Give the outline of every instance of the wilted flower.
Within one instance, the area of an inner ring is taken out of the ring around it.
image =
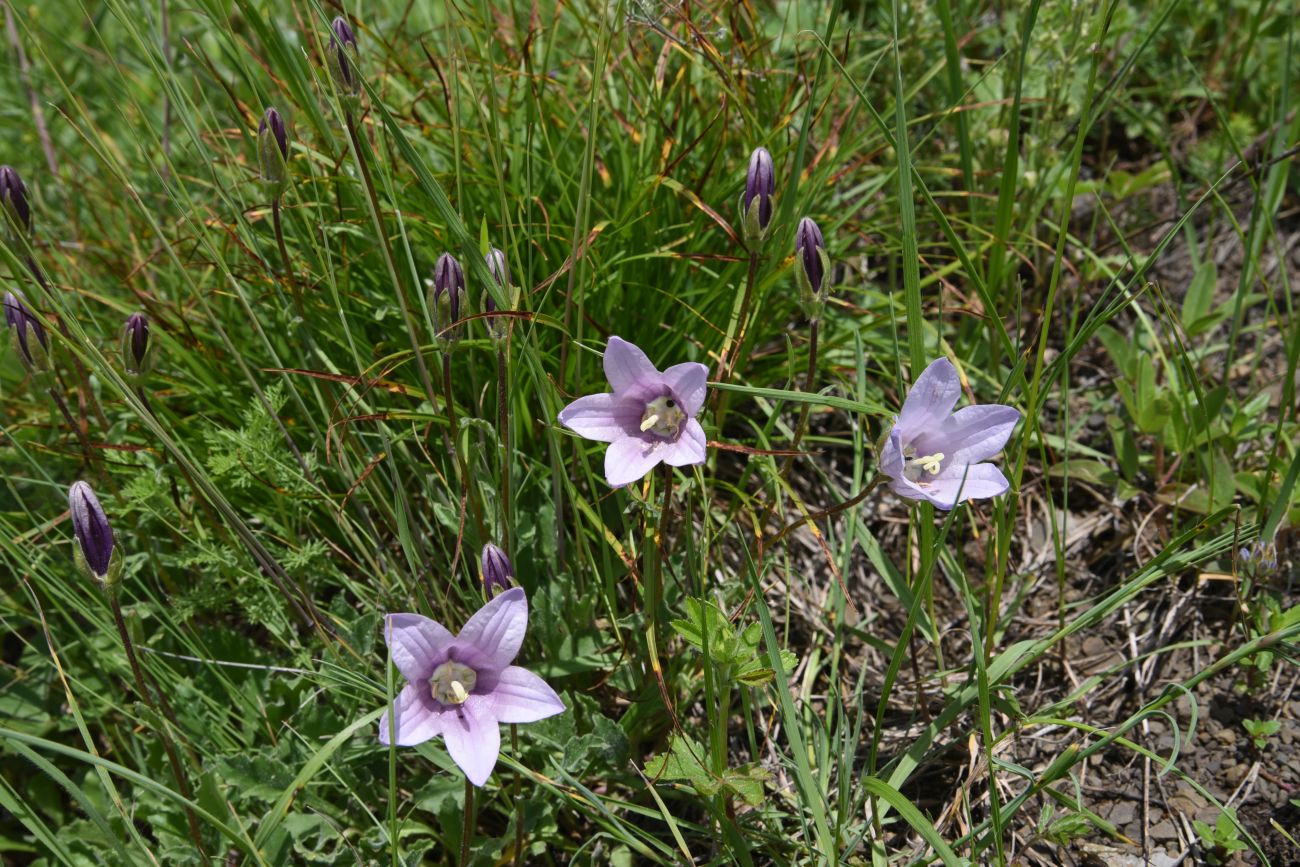
[[[141,376],[147,373],[150,366],[152,353],[149,341],[149,323],[144,313],[137,312],[128,317],[122,333],[122,357],[125,370],[130,376]]]
[[[77,481],[69,489],[69,509],[73,527],[75,546],[75,555],[79,568],[109,586],[114,585],[120,576],[122,565],[122,555],[115,545],[114,535],[106,515],[91,487],[85,481]]]
[[[30,233],[32,223],[26,187],[15,169],[7,165],[0,165],[0,207],[4,210],[9,230],[24,235]]]
[[[338,16],[331,22],[331,35],[328,49],[330,71],[340,96],[347,98],[357,98],[361,90],[359,75],[355,65],[357,45],[354,31],[343,16]]]
[[[282,189],[286,179],[286,165],[289,155],[286,128],[282,117],[275,107],[267,107],[259,126],[258,135],[258,149],[262,180],[273,187],[277,193]]]
[[[775,180],[773,160],[769,152],[761,146],[754,149],[749,162],[745,188],[742,198],[741,212],[746,242],[751,244],[764,240],[771,222],[773,207],[772,197],[775,191]]]
[[[465,300],[465,278],[462,266],[456,258],[449,253],[444,252],[436,262],[430,306],[434,313],[437,338],[444,343],[453,341],[459,337],[458,330],[452,326],[460,320],[462,306]]]
[[[530,723],[561,713],[566,708],[556,692],[537,675],[512,664],[526,633],[528,612],[525,592],[515,587],[494,598],[475,613],[456,636],[432,619],[413,613],[390,614],[386,619],[386,638],[394,664],[408,681],[379,722],[379,741],[412,747],[441,734],[451,757],[475,786],[484,786],[496,763],[500,745],[499,723]]]
[[[639,348],[615,335],[609,339],[604,357],[604,370],[613,393],[588,395],[571,403],[560,412],[558,421],[587,439],[609,443],[605,458],[605,477],[610,486],[623,486],[641,478],[662,461],[670,466],[696,465],[705,462],[706,435],[696,418],[706,397],[708,369],[704,364],[689,362],[677,364],[660,373]]]
[[[830,262],[821,230],[811,218],[805,217],[798,224],[795,243],[796,253],[796,278],[801,290],[801,299],[805,304],[818,307],[825,300],[826,274],[829,269]]]
[[[892,479],[891,489],[899,495],[912,500],[928,500],[940,509],[952,509],[958,502],[1001,495],[1010,487],[1007,480],[995,465],[981,462],[1002,450],[1021,414],[1012,407],[997,404],[971,406],[952,412],[961,392],[959,376],[951,362],[942,357],[929,365],[913,384],[880,455],[881,470]]]
[[[514,571],[506,553],[499,547],[489,542],[483,548],[481,558],[481,579],[486,593],[489,598],[495,596],[497,590],[507,590],[511,588],[514,577]]]
[[[50,369],[45,327],[40,317],[31,312],[20,293],[9,292],[4,295],[3,302],[6,324],[10,331],[11,340],[17,353],[25,368],[31,373],[44,373]]]

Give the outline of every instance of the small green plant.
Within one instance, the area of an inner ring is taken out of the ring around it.
[[[1207,864],[1222,864],[1227,862],[1233,852],[1246,849],[1247,845],[1240,838],[1234,810],[1223,810],[1213,826],[1201,820],[1194,820],[1193,826],[1206,849],[1205,855]]]
[[[1267,747],[1269,738],[1277,733],[1281,727],[1281,722],[1274,720],[1244,719],[1243,725],[1251,737],[1253,744],[1257,750],[1262,751]]]

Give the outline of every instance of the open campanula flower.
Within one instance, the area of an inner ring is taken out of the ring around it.
[[[330,41],[327,50],[330,70],[340,97],[354,99],[359,96],[361,88],[358,71],[355,67],[357,43],[354,31],[343,16],[339,16],[332,20]]]
[[[930,364],[915,381],[881,452],[881,470],[892,479],[892,491],[911,500],[928,500],[940,509],[952,509],[958,502],[997,496],[1009,489],[1008,481],[995,465],[982,462],[1001,451],[1021,415],[1012,407],[993,404],[971,406],[952,412],[962,392],[959,377],[952,363],[943,357]]]
[[[286,178],[286,165],[289,155],[286,127],[281,114],[273,107],[268,107],[259,125],[258,136],[258,151],[262,180],[278,191],[284,185]]]
[[[489,598],[493,597],[498,590],[510,590],[514,577],[513,567],[507,555],[501,548],[494,544],[489,543],[484,546],[481,556],[481,578],[486,593]]]
[[[448,753],[474,785],[484,786],[496,763],[500,745],[499,723],[530,723],[561,713],[566,708],[556,692],[537,675],[512,664],[521,646],[527,626],[528,608],[523,589],[515,587],[497,596],[476,612],[455,637],[438,622],[418,614],[400,613],[386,617],[386,638],[395,665],[408,681],[379,722],[379,741],[390,744],[390,719],[396,733],[391,742],[401,746],[414,746],[442,734]]]
[[[754,149],[749,162],[745,188],[742,198],[741,214],[743,221],[745,241],[751,243],[763,240],[770,225],[773,211],[772,197],[775,191],[775,180],[773,159],[767,149],[760,146]]]
[[[584,396],[566,406],[559,414],[559,422],[587,439],[610,443],[605,456],[605,478],[610,485],[617,487],[639,480],[661,462],[675,467],[704,463],[706,435],[695,417],[702,408],[707,390],[708,368],[703,364],[688,362],[674,365],[661,373],[638,347],[614,335],[608,342],[604,358],[604,370],[613,392]]]
[[[78,565],[91,576],[110,586],[116,583],[121,571],[122,564],[121,555],[115,544],[114,535],[106,514],[90,486],[85,481],[77,481],[69,489],[69,510],[72,521]]]
[[[32,313],[21,293],[7,292],[3,300],[6,324],[10,331],[12,341],[20,360],[26,369],[32,373],[42,373],[49,370],[48,344],[44,325],[40,317]]]
[[[10,227],[24,235],[31,231],[31,216],[26,187],[16,170],[7,165],[0,165],[0,206],[4,212]]]

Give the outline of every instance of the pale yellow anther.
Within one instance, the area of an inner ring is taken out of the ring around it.
[[[457,704],[461,704],[468,698],[468,694],[461,682],[457,681],[452,681],[449,685],[453,698],[453,702]]]
[[[921,468],[923,472],[933,475],[938,474],[941,468],[941,463],[945,457],[944,453],[936,453],[932,455],[918,457],[914,459],[914,463]]]
[[[640,431],[645,432],[656,426],[659,421],[659,416],[655,414],[645,416],[640,425]]]
[[[684,413],[673,397],[666,395],[647,402],[639,427],[642,432],[651,432],[662,437],[676,437],[686,417]]]
[[[460,663],[449,660],[438,667],[431,676],[429,681],[431,694],[434,699],[443,704],[458,705],[463,704],[468,698],[477,681],[477,675],[474,670]]]

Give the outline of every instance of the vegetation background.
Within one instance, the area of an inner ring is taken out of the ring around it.
[[[35,230],[6,244],[0,264],[45,319],[71,426],[13,352],[0,365],[0,624],[0,860],[7,864],[455,864],[464,834],[464,786],[439,741],[391,752],[377,743],[374,720],[395,686],[379,628],[385,611],[419,610],[455,628],[482,602],[476,558],[488,540],[508,549],[532,611],[522,662],[549,679],[571,710],[503,737],[503,758],[472,813],[472,863],[1063,864],[1300,863],[1300,597],[1296,585],[1300,234],[1297,4],[1284,0],[1036,2],[375,2],[341,5],[305,0],[6,2],[0,155],[28,184]],[[602,452],[554,423],[568,399],[604,389],[598,354],[612,333],[639,343],[660,366],[695,359],[712,368],[708,465],[611,492],[600,475]],[[972,401],[1012,403],[1025,415],[1001,462],[1014,492],[943,515],[873,488],[875,445],[922,365],[942,355],[959,365]],[[125,557],[120,606],[147,675],[175,708],[172,721],[136,690],[108,597],[75,569],[65,490],[80,477],[99,491]],[[750,150],[762,144],[776,158],[778,215],[754,273],[752,310],[738,323],[749,267],[736,210]],[[805,214],[820,222],[836,270],[815,356],[793,273],[793,227]],[[436,341],[426,285],[443,250],[467,263],[471,311],[454,348]],[[280,251],[257,157],[257,121],[271,104],[288,118],[291,149]],[[351,138],[322,50],[334,14],[355,24],[364,89]],[[505,250],[514,279],[510,340],[499,354],[485,327],[486,243]],[[129,313],[148,313],[155,366],[137,391],[123,376],[117,337]],[[183,793],[163,745],[178,743]]]

